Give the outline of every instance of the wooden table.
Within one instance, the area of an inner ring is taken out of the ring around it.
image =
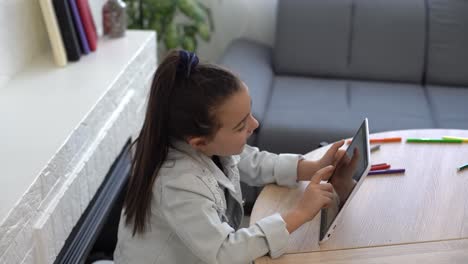
[[[287,254],[274,260],[267,256],[257,259],[254,263],[374,263],[415,263],[419,261],[426,263],[468,263],[468,169],[458,173],[456,168],[468,162],[468,143],[457,144],[435,143],[406,143],[405,138],[439,138],[443,136],[453,136],[468,137],[468,130],[453,130],[429,129],[427,130],[404,130],[372,134],[369,138],[396,137],[403,137],[402,143],[383,143],[378,151],[371,153],[371,163],[389,163],[394,168],[406,168],[405,174],[368,176],[344,212],[342,224],[337,227],[333,236],[324,245],[318,246],[320,214],[291,234]],[[277,212],[285,212],[296,203],[308,182],[301,182],[296,190],[271,184],[265,187],[260,194],[254,206],[251,216],[251,224],[262,218]],[[328,148],[328,146],[305,155],[309,159],[319,159]]]

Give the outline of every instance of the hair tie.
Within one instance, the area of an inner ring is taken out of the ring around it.
[[[196,67],[198,65],[199,61],[199,60],[196,54],[192,52],[189,52],[185,50],[180,50],[179,52],[180,60],[179,58],[178,68],[178,72],[183,73],[185,77],[189,78],[192,69]]]

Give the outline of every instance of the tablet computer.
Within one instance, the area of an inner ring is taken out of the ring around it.
[[[340,219],[344,211],[366,177],[371,167],[370,160],[369,135],[368,122],[367,118],[365,118],[352,140],[345,153],[337,163],[334,171],[328,182],[332,184],[335,194],[337,197],[335,204],[321,210],[321,218],[319,243],[322,243],[329,239],[335,229],[340,223]]]

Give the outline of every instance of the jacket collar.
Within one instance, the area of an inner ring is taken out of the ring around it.
[[[228,175],[226,176],[218,167],[213,161],[210,157],[199,151],[194,148],[184,141],[178,140],[172,140],[171,143],[173,148],[188,155],[188,156],[204,166],[209,169],[214,176],[218,183],[224,187],[235,193],[236,191],[233,183],[227,176],[231,177],[234,175],[229,175],[234,171],[230,169],[237,165],[240,159],[240,156],[230,156],[220,157],[220,161],[223,167]]]

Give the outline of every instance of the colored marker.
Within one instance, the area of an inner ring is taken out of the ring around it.
[[[402,140],[402,138],[400,137],[393,137],[389,138],[376,138],[370,139],[370,143],[386,143],[397,142],[401,142]]]
[[[459,139],[442,139],[424,138],[408,138],[407,141],[409,143],[463,143],[463,141]]]
[[[374,175],[389,174],[404,173],[405,171],[405,169],[390,169],[386,170],[379,170],[371,171],[367,174],[370,175]]]
[[[372,146],[370,149],[370,152],[373,152],[379,150],[381,145],[374,145],[376,146]]]
[[[376,143],[384,143],[401,142],[402,140],[402,138],[400,137],[392,137],[390,138],[374,138],[369,140],[369,141],[371,144]],[[347,144],[350,144],[351,142],[351,140],[346,140]]]
[[[375,166],[371,166],[371,167],[370,171],[385,170],[390,168],[392,166],[388,164],[382,164],[384,165]]]
[[[448,136],[444,136],[441,138],[446,139],[452,139],[461,140],[465,143],[468,143],[468,138],[458,137]]]
[[[466,165],[463,165],[457,168],[458,171],[461,171],[468,168],[468,164],[464,164]]]
[[[377,163],[379,164],[375,164],[371,165],[371,168],[376,166],[387,165],[387,163]]]

